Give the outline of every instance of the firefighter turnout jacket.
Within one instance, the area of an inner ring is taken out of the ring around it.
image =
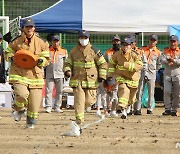
[[[141,57],[136,51],[132,50],[127,51],[127,52],[125,55],[121,49],[112,56],[112,59],[110,59],[109,67],[108,72],[108,77],[113,77],[115,73],[116,80],[118,84],[125,83],[126,83],[128,87],[136,88],[138,87],[139,77],[139,72],[142,68],[143,62],[142,64]]]
[[[132,49],[134,50],[140,55],[142,56],[143,55],[143,51],[139,48],[136,46]]]
[[[43,73],[42,67],[47,66],[49,63],[49,44],[34,34],[30,40],[27,39],[24,33],[22,33],[21,36],[17,37],[16,39],[9,43],[8,47],[5,52],[5,57],[6,61],[9,61],[11,57],[13,57],[15,53],[19,50],[23,49],[27,50],[31,52],[44,62],[38,65],[31,69],[24,69],[19,67],[14,63],[12,63],[10,69],[9,82],[12,83],[20,83],[25,85],[29,85],[30,88],[42,88],[44,84]]]
[[[85,48],[84,50],[81,50],[79,45],[76,45],[71,51],[68,57],[65,62],[64,72],[69,71],[71,71],[72,75],[70,81],[70,86],[73,88],[77,87],[79,83],[81,84],[82,88],[97,88],[98,86],[98,78],[106,79],[107,64],[101,52],[94,47],[89,43]]]

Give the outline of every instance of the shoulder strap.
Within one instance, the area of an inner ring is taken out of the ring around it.
[[[103,56],[103,55],[100,50],[93,46],[91,46],[91,48],[94,52],[96,54],[100,57]]]

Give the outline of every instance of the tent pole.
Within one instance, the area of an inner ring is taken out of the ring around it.
[[[142,46],[144,46],[144,32],[142,32]]]

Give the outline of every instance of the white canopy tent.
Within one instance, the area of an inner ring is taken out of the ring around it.
[[[169,25],[180,25],[180,14],[178,13],[180,9],[180,0],[173,0],[175,1],[169,0],[132,0],[128,1],[122,0],[83,0],[83,9],[82,28],[90,31],[101,32],[157,32],[168,33],[169,31],[168,29]]]
[[[180,8],[180,0],[132,0],[128,1],[122,0],[61,0],[55,4],[47,9],[40,12],[36,14],[29,16],[35,20],[36,25],[39,30],[45,32],[54,31],[58,32],[74,31],[78,31],[82,29],[97,33],[111,33],[134,32],[148,32],[167,33],[169,32],[168,27],[170,25],[180,25],[180,14],[178,13]]]

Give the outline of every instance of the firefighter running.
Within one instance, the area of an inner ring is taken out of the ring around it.
[[[117,83],[118,83],[118,102],[117,109],[121,110],[121,117],[122,119],[126,119],[127,118],[127,114],[126,109],[128,105],[132,105],[135,101],[138,84],[139,78],[139,72],[142,68],[143,62],[142,64],[141,57],[141,56],[131,48],[131,42],[130,38],[126,37],[122,40],[122,45],[120,50],[114,54],[110,60],[108,72],[108,76],[107,80],[112,80],[113,76],[115,75]]]
[[[22,32],[21,36],[17,37],[16,39],[9,43],[9,45],[5,52],[5,60],[11,62],[10,72],[9,79],[10,84],[13,84],[15,96],[16,99],[14,104],[13,105],[14,111],[12,114],[14,118],[16,121],[20,121],[22,116],[27,108],[27,114],[26,127],[29,128],[34,128],[34,124],[36,124],[38,116],[38,113],[42,98],[42,88],[44,84],[43,73],[41,68],[49,64],[49,46],[47,42],[45,42],[35,34],[35,25],[34,21],[30,18],[27,18],[23,20]],[[22,50],[22,49],[27,50],[33,54],[34,56],[38,57],[38,59],[35,66],[32,68],[27,69],[18,67],[14,58],[14,54],[15,55],[17,51]]]
[[[98,82],[101,82],[106,79],[106,76],[107,64],[101,52],[91,45],[90,40],[89,42],[90,35],[88,31],[80,31],[79,36],[79,41],[77,45],[72,49],[68,57],[65,62],[64,72],[66,77],[70,77],[71,75],[70,82],[70,86],[73,88],[74,98],[75,115],[77,124],[81,124],[84,120],[84,110],[91,107],[96,101],[96,91],[98,86]]]

